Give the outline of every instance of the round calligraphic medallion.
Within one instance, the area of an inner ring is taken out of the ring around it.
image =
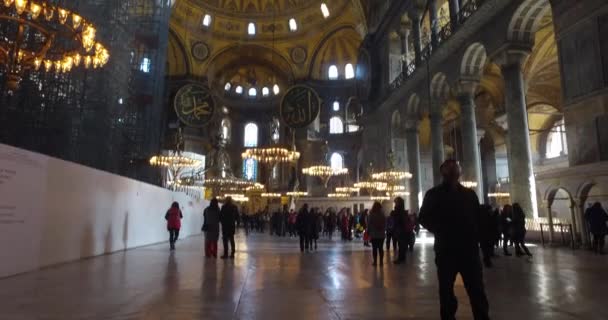
[[[207,45],[205,43],[201,42],[197,42],[193,44],[191,49],[193,57],[197,60],[200,61],[204,61],[208,58],[209,54],[209,49]]]
[[[175,96],[174,102],[174,106],[177,116],[182,122],[191,127],[203,127],[211,120],[214,114],[216,106],[215,102],[208,87],[196,84],[187,84],[178,90]]]
[[[295,85],[288,89],[283,97],[280,107],[280,115],[283,122],[288,126],[295,129],[306,127],[316,119],[320,111],[321,100],[316,92],[310,87],[302,85]]]

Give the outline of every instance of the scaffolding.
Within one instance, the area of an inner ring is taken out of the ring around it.
[[[6,91],[4,70],[0,69],[0,142],[82,164],[102,170],[156,184],[160,184],[160,171],[149,166],[147,159],[160,151],[163,132],[163,121],[166,102],[165,85],[166,50],[168,41],[168,26],[170,14],[170,1],[156,0],[81,0],[77,1],[64,1],[63,6],[81,13],[98,26],[98,37],[110,51],[111,57],[109,62],[104,68],[95,70],[77,70],[67,74],[31,72],[24,77],[18,90],[10,94]]]

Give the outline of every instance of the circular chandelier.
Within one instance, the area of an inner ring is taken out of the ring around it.
[[[360,188],[356,187],[337,187],[336,189],[335,187],[335,192],[338,193],[355,193],[360,192]]]
[[[174,167],[181,168],[196,167],[200,165],[201,161],[187,157],[176,155],[173,156],[171,155],[166,156],[162,155],[154,156],[149,160],[151,165],[155,166]]]
[[[335,176],[344,175],[348,174],[348,168],[333,168],[329,166],[323,165],[317,165],[302,169],[302,174],[315,177],[318,177],[323,180],[325,186],[326,188],[331,177]]]
[[[222,196],[217,198],[219,199],[217,200],[224,201],[229,197],[234,201],[237,202],[248,202],[249,200],[250,199],[243,194],[225,194]]]
[[[466,188],[476,188],[478,185],[479,184],[475,181],[461,181],[460,183]]]
[[[52,0],[4,0],[0,7],[0,23],[3,27],[0,31],[0,66],[4,68],[7,75],[7,86],[9,90],[16,90],[26,70],[43,70],[47,72],[64,73],[70,72],[74,67],[95,68],[103,67],[108,61],[110,57],[109,51],[101,44],[96,41],[97,30],[94,24],[86,20],[76,12],[58,6]]]
[[[386,201],[391,200],[391,197],[387,196],[372,196],[369,198],[373,201]]]
[[[287,196],[296,197],[304,197],[308,196],[308,192],[300,191],[291,191],[286,193]]]
[[[279,193],[262,193],[261,196],[262,198],[266,198],[273,199],[281,198],[282,195]]]
[[[379,181],[388,182],[398,181],[406,179],[410,179],[414,176],[411,173],[403,171],[390,170],[390,171],[383,172],[372,174],[372,179],[375,180]]]
[[[355,183],[354,186],[355,188],[373,190],[386,190],[387,186],[389,185],[385,182],[375,181],[360,181],[362,182]]]
[[[488,193],[488,197],[491,198],[510,198],[510,193],[502,192],[495,192],[493,193]]]
[[[252,186],[245,187],[247,188],[244,189],[248,192],[261,192],[265,190],[265,186],[263,184],[255,182]]]
[[[275,147],[271,147],[267,148],[250,148],[245,150],[242,154],[242,159],[253,159],[260,162],[265,163],[289,163],[297,161],[300,157],[300,153],[296,151],[292,151],[285,148]]]
[[[331,193],[326,196],[329,198],[349,198],[350,196],[350,194],[348,193]]]

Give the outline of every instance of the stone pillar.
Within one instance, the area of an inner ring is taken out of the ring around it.
[[[478,183],[479,195],[479,199],[480,203],[488,203],[487,199],[487,195],[484,191],[484,181],[482,165],[481,154],[481,140],[485,135],[485,130],[480,128],[477,128],[477,143],[478,155],[477,159],[478,163],[478,171],[479,169],[478,175],[479,179]]]
[[[413,176],[410,182],[410,212],[418,212],[420,207],[421,189],[421,171],[420,158],[419,135],[419,120],[408,120],[406,123],[406,135],[409,170]]]
[[[422,63],[422,59],[421,36],[421,29],[420,24],[421,20],[420,16],[417,11],[410,11],[409,15],[412,22],[412,27],[415,56],[416,66],[420,66]]]
[[[553,221],[552,204],[553,203],[549,202],[547,204],[547,210],[548,216],[547,214],[548,219],[549,231],[549,242],[552,243],[554,242],[554,226]]]
[[[591,244],[591,241],[587,224],[584,217],[585,207],[585,201],[581,201],[578,205],[578,215],[580,223],[581,237],[582,242],[583,246],[589,248]]]
[[[534,218],[538,217],[537,199],[536,188],[530,144],[528,121],[526,106],[526,101],[522,68],[522,64],[527,56],[526,52],[517,51],[519,52],[508,52],[504,53],[502,64],[501,68],[505,83],[505,102],[508,125],[509,128],[508,133],[509,147],[510,185],[511,199],[513,203],[519,203],[526,214],[531,214]]]
[[[463,180],[472,181],[477,182],[477,187],[474,189],[481,200],[482,196],[480,189],[481,181],[479,174],[480,172],[480,157],[478,145],[477,122],[476,120],[474,95],[478,83],[468,81],[460,83],[461,89],[458,95],[458,99],[461,106],[461,132],[462,138]]]
[[[430,22],[431,39],[431,43],[433,50],[438,47],[439,43],[439,25],[437,13],[437,4],[436,0],[429,0],[428,6]]]
[[[401,31],[399,35],[400,35],[401,44],[402,66],[402,72],[407,72],[407,68],[410,62],[406,59],[409,55],[409,49],[410,51],[408,39],[410,32],[409,28],[403,26]]]
[[[433,184],[438,186],[441,182],[441,175],[439,169],[444,160],[445,155],[444,154],[443,127],[443,117],[440,108],[436,108],[440,110],[432,111],[430,115],[431,129],[431,141],[432,155],[433,177]]]
[[[458,20],[460,7],[459,4],[459,0],[449,0],[450,21],[451,27],[452,25],[453,32],[457,29],[459,24]]]
[[[578,241],[577,236],[577,227],[576,208],[576,204],[573,200],[570,205],[571,220],[573,237],[574,241]]]

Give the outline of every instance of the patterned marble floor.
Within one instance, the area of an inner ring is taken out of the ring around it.
[[[167,244],[146,247],[72,263],[0,280],[0,319],[18,320],[23,319],[142,319],[288,319],[438,319],[437,286],[431,240],[423,238],[417,245],[413,257],[403,266],[387,265],[379,270],[372,267],[369,252],[358,243],[351,244],[323,241],[317,253],[299,254],[295,239],[275,238],[265,235],[252,235],[247,238],[241,235],[238,239],[236,259],[232,261],[208,260],[202,256],[202,237],[194,237],[178,241],[176,252],[169,252]],[[493,319],[550,319],[555,320],[578,319],[608,319],[608,258],[595,256],[587,252],[534,247],[534,259],[500,257],[495,268],[486,271],[485,276]],[[463,287],[459,281],[456,292],[461,303],[457,319],[471,319],[470,310]]]

